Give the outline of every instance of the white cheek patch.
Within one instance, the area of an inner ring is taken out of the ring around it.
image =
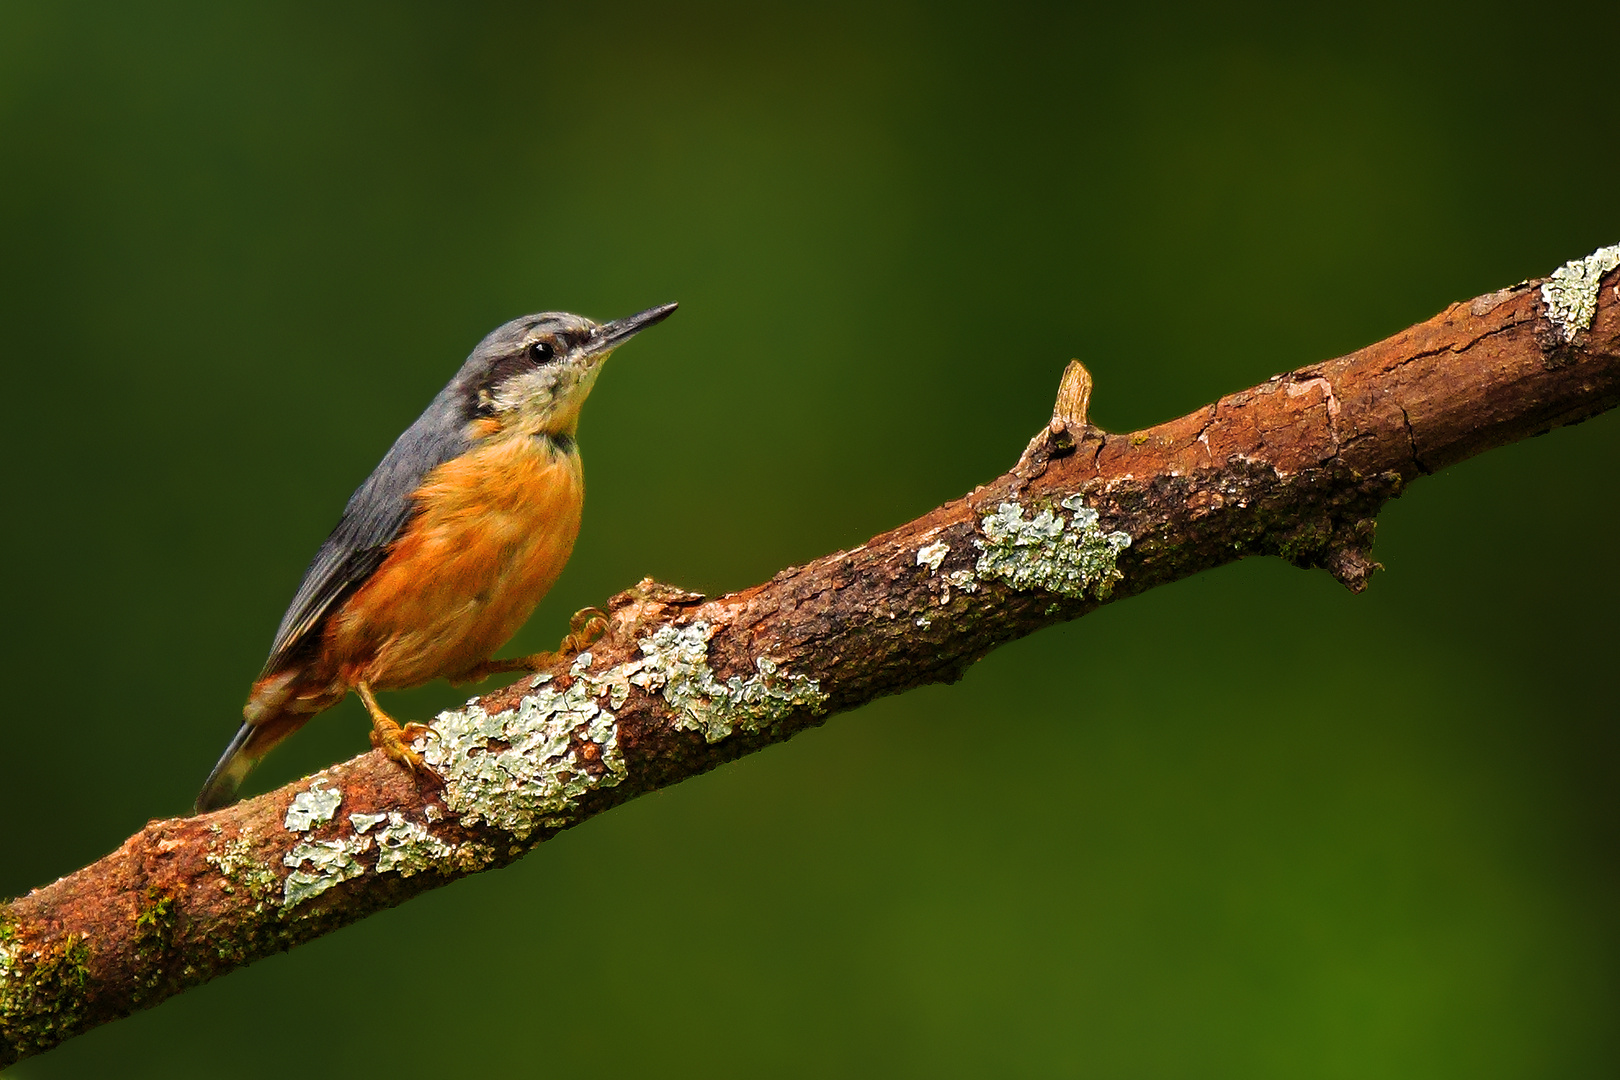
[[[521,408],[542,409],[548,406],[559,396],[559,371],[555,368],[541,368],[506,381],[498,388],[493,396],[493,401],[496,411],[502,413]]]

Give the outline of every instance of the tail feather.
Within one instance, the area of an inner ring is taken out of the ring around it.
[[[245,722],[227,747],[199,793],[194,808],[196,813],[204,813],[227,805],[235,801],[240,785],[248,773],[274,746],[297,730],[310,718],[308,714],[296,714],[283,712],[258,722]]]

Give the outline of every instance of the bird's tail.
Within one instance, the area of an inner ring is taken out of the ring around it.
[[[286,711],[278,709],[256,709],[251,701],[247,712],[258,714],[243,724],[227,747],[205,783],[195,803],[195,812],[202,813],[217,809],[233,802],[242,781],[255,765],[277,744],[292,734],[310,719],[311,713]]]

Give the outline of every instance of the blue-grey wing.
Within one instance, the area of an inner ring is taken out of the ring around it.
[[[462,454],[467,447],[464,411],[457,386],[454,382],[438,395],[416,422],[399,437],[378,466],[348,500],[340,521],[316,554],[280,624],[261,677],[280,669],[321,631],[326,617],[376,571],[414,513],[413,495],[430,471]]]

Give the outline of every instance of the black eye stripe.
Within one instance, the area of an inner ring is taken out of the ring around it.
[[[496,411],[488,396],[496,393],[511,380],[524,376],[538,377],[544,381],[546,377],[541,370],[556,364],[569,346],[567,341],[549,334],[494,357],[473,386],[467,390],[463,405],[464,415],[470,418],[493,415]],[[551,382],[560,377],[556,372],[549,372]]]
[[[526,351],[508,354],[494,363],[478,384],[479,388],[486,389],[492,392],[514,377],[534,370],[536,365],[529,357]]]

